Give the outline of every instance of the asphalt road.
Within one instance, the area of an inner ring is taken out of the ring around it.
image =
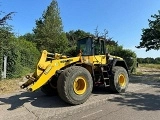
[[[47,97],[43,93],[39,91],[32,93],[21,91],[15,93],[4,95],[0,95],[0,120],[29,120],[27,119],[34,120],[40,119],[49,120],[54,120],[58,119],[69,120],[76,120],[80,119],[89,120],[99,119],[106,120],[136,120],[134,119],[143,120],[159,120],[160,116],[160,82],[146,82],[142,81],[140,82],[135,80],[129,84],[128,91],[124,94],[111,94],[106,90],[102,88],[95,90],[89,99],[83,104],[75,106],[71,106],[67,104],[63,101],[57,96]],[[139,78],[134,78],[137,79]]]
[[[160,118],[160,84],[157,84],[151,87],[138,90],[137,90],[133,92],[128,92],[127,94],[114,96],[113,98],[109,99],[102,105],[100,105],[95,108],[70,116],[62,119],[65,120],[159,120]]]

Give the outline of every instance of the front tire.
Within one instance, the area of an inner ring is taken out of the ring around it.
[[[64,70],[64,72],[62,72],[58,79],[57,86],[58,93],[61,98],[62,99],[66,102],[75,105],[84,103],[87,100],[91,94],[93,86],[93,83],[91,75],[88,70],[82,67],[78,66],[72,66]]]
[[[55,76],[53,76],[51,80],[46,83],[46,84],[41,87],[41,91],[48,96],[54,96],[58,94],[57,91],[57,86],[56,88],[57,84],[57,77]]]
[[[128,86],[129,82],[128,74],[126,70],[127,69],[122,68],[124,67],[114,66],[116,67],[113,67],[112,71],[112,75],[110,79],[110,90],[117,93],[121,93],[125,92]]]

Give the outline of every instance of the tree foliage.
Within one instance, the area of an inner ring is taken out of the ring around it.
[[[8,60],[8,68],[7,66],[8,77],[19,77],[23,75],[27,74],[34,71],[34,70],[36,66],[36,64],[40,55],[40,54],[35,45],[36,44],[30,43],[32,42],[27,41],[24,39],[12,38],[12,39],[9,44],[10,47],[8,51],[5,52],[7,52]]]
[[[136,72],[137,60],[137,58],[136,53],[131,50],[127,49],[124,49],[123,46],[118,46],[120,45],[116,46],[112,45],[107,45],[108,50],[111,55],[117,56],[123,58],[126,62],[129,68],[129,69],[131,72],[132,73]]]
[[[7,20],[11,20],[12,16],[11,15],[15,12],[11,12],[5,15],[0,18],[0,80],[2,78],[2,74],[3,64],[3,55],[4,47],[4,43],[6,43],[6,41],[9,35],[8,33],[10,32],[8,32],[10,29],[10,27],[6,26],[7,21],[6,23]],[[0,11],[0,15],[2,15],[2,13],[4,12]]]
[[[142,29],[142,32],[141,41],[138,47],[137,45],[137,48],[146,48],[146,51],[148,51],[152,49],[157,50],[159,50],[160,48],[160,11],[159,9],[158,14],[151,15],[151,18],[152,16],[153,20],[148,20],[149,24],[149,28]]]
[[[73,31],[75,30],[72,30],[68,32],[66,32],[66,35],[69,41],[69,45],[76,45],[77,44],[77,40],[85,37],[88,36],[93,35],[91,33],[83,31],[84,30],[77,29],[79,30]]]
[[[55,52],[63,53],[65,51],[65,47],[66,49],[68,43],[67,42],[66,35],[63,31],[62,20],[61,20],[59,11],[58,4],[56,0],[52,0],[51,4],[47,7],[47,10],[43,12],[42,17],[37,20],[36,21],[36,28],[33,29],[33,30],[35,34],[35,41],[37,45],[37,47],[40,51],[45,49],[49,51],[54,53]]]
[[[11,12],[7,14],[1,18],[0,19],[0,26],[3,25],[5,25],[7,20],[11,20],[12,17],[10,16],[15,12]],[[1,14],[3,12],[0,12],[0,16]]]
[[[68,48],[66,50],[66,54],[70,56],[76,56],[77,54],[76,50],[77,40],[85,37],[88,36],[93,35],[91,33],[83,31],[84,30],[77,29],[79,30],[74,30],[76,31],[72,30],[68,32],[66,32],[66,34],[68,41]]]
[[[10,32],[9,28],[5,27],[0,27],[0,38],[1,45],[0,43],[1,51],[1,61],[2,61],[1,65],[3,65],[3,57],[6,56],[7,56],[7,78],[20,77],[23,75],[27,74],[31,72],[33,72],[35,66],[40,54],[39,55],[39,51],[37,49],[35,44],[24,39],[20,38],[16,38],[14,34],[11,32]],[[1,71],[3,71],[3,67],[1,67]]]
[[[137,62],[141,64],[141,63],[150,64],[160,64],[160,57],[154,58],[148,57],[146,58],[137,58]]]
[[[21,39],[24,39],[28,41],[36,43],[35,42],[35,34],[33,33],[27,33],[18,37]]]
[[[106,44],[110,46],[118,46],[118,42],[117,42],[111,38],[107,38],[106,40]]]
[[[8,50],[8,45],[7,47],[8,41],[8,40],[13,34],[10,32],[11,28],[7,26],[3,25],[4,26],[0,26],[0,80],[2,77],[3,65],[3,61],[4,55],[5,57],[4,51]]]
[[[35,44],[24,39],[16,38],[13,34],[8,40],[7,45],[6,43],[4,47],[7,49],[4,49],[3,54],[4,54],[8,57],[7,62],[7,77],[10,78],[21,77],[23,75],[27,74],[31,72],[35,69],[36,63],[37,62],[40,55],[39,51],[37,49]]]
[[[11,34],[8,29],[9,28],[5,27],[0,26],[0,79],[2,78],[1,74],[2,76],[3,67],[3,63],[4,51],[8,49],[7,43],[8,45],[8,39],[11,35]]]

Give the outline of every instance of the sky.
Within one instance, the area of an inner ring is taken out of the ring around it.
[[[142,29],[148,27],[148,19],[152,19],[150,15],[157,14],[160,9],[160,0],[58,0],[58,6],[60,10],[60,16],[62,19],[62,23],[64,27],[64,31],[67,32],[71,30],[77,30],[79,29],[94,34],[96,27],[100,33],[100,35],[103,34],[105,29],[108,31],[108,37],[111,37],[113,40],[118,41],[118,44],[123,46],[126,49],[130,49],[134,51],[137,55],[137,57],[143,57],[141,58],[150,57],[154,57],[152,58],[160,57],[160,50],[158,51],[153,50],[146,52],[145,49],[138,49],[134,47],[139,45],[142,33]],[[6,13],[12,12],[17,12],[13,16],[12,21],[6,21],[13,26],[13,30],[16,35],[23,35],[26,33],[31,33],[35,25],[35,20],[39,19],[42,15],[43,11],[45,10],[52,0],[0,0],[0,10]]]

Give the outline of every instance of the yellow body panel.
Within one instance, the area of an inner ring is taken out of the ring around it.
[[[84,63],[94,64],[92,65],[96,64],[106,64],[107,63],[106,60],[106,56],[104,55],[96,55],[94,56],[82,56],[83,62]]]

